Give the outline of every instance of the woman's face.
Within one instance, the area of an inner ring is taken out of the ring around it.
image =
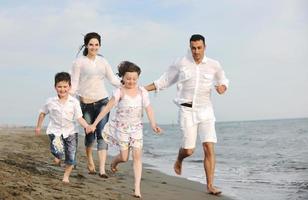
[[[100,47],[99,41],[95,38],[92,38],[87,45],[88,53],[88,55],[93,56],[97,55],[98,51]]]

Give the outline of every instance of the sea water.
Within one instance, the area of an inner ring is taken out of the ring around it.
[[[275,120],[232,122],[226,122],[216,123],[216,129],[218,142],[215,146],[216,158],[215,185],[219,187],[223,192],[223,194],[240,200],[254,200],[267,199],[271,200],[298,199],[308,199],[308,119],[287,119],[283,120]],[[164,133],[160,136],[155,135],[148,125],[144,125],[144,147],[143,162],[151,165],[153,169],[156,169],[166,174],[175,176],[173,169],[173,164],[176,158],[181,141],[181,135],[177,125],[163,125]],[[194,155],[184,160],[183,165],[182,177],[205,184],[205,178],[203,166],[203,149],[198,138],[196,149]]]

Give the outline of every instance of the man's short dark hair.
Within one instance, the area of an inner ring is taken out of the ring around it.
[[[195,41],[202,40],[204,45],[205,45],[205,39],[202,35],[198,34],[195,34],[191,36],[190,41],[190,42]]]
[[[69,73],[65,72],[60,72],[56,74],[55,77],[55,85],[56,87],[57,83],[62,82],[60,81],[68,82],[71,87],[71,78]]]

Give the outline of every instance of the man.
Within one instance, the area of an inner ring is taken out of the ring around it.
[[[176,174],[180,175],[182,170],[182,163],[185,158],[191,156],[194,152],[197,134],[199,134],[202,144],[204,152],[204,168],[206,176],[207,188],[208,193],[215,195],[218,195],[222,192],[213,185],[215,166],[215,158],[214,145],[217,141],[215,129],[215,118],[212,105],[210,98],[211,94],[211,89],[214,83],[216,90],[219,94],[223,94],[226,90],[229,82],[225,75],[223,70],[218,62],[205,56],[206,45],[203,35],[196,34],[191,36],[190,41],[190,50],[186,56],[174,62],[164,74],[157,80],[145,87],[149,91],[155,90],[158,91],[167,88],[177,82],[177,96],[174,101],[179,107],[179,121],[180,129],[183,135],[182,146],[179,150],[177,160],[175,161],[174,168]]]

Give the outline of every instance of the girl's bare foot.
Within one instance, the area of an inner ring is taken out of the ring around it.
[[[117,165],[114,165],[113,161],[110,166],[110,169],[112,173],[116,173],[118,170],[116,166]]]

